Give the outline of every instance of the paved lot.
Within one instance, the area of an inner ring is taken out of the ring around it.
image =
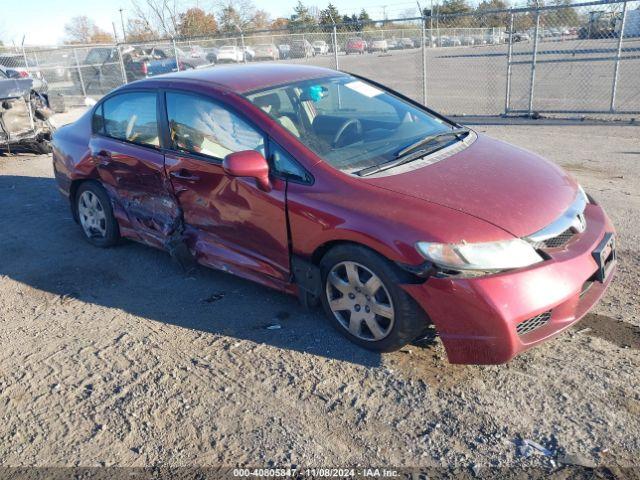
[[[562,41],[546,39],[540,42],[535,84],[534,111],[609,111],[610,104],[617,39],[592,40],[569,39]],[[500,44],[427,49],[427,93],[429,106],[443,113],[455,115],[499,115],[505,111],[508,45]],[[422,52],[417,49],[391,51],[387,54],[339,55],[339,69],[365,76],[389,86],[422,102]],[[616,107],[619,111],[640,112],[640,39],[625,39],[619,73]],[[510,104],[510,110],[528,110],[533,42],[514,43]],[[79,87],[69,82],[51,85],[52,91],[71,95],[67,103],[81,102]],[[335,60],[331,54],[303,60],[288,60],[282,62],[309,63],[335,69]],[[224,64],[213,68],[225,68]],[[119,75],[114,80],[120,82]]]
[[[84,241],[54,183],[49,156],[0,155],[0,345],[0,466],[51,465],[267,465],[332,466],[345,465],[446,466],[458,468],[537,465],[552,469],[551,457],[518,455],[517,441],[532,438],[555,453],[568,452],[611,467],[640,466],[640,323],[639,312],[640,254],[640,128],[631,126],[530,125],[475,125],[476,129],[543,154],[567,168],[607,209],[619,231],[619,272],[608,294],[592,313],[571,331],[500,367],[449,366],[440,344],[410,347],[396,353],[379,355],[359,349],[334,332],[319,312],[305,312],[294,299],[220,272],[202,269],[186,277],[165,253],[130,242],[109,250],[96,249]],[[275,330],[265,328],[274,323],[283,327]]]

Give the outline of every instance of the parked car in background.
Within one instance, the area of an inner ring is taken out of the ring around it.
[[[206,50],[202,47],[198,45],[191,45],[188,50],[188,55],[193,58],[199,58],[206,59],[207,55],[207,54]]]
[[[460,38],[462,46],[463,45],[472,46],[476,44],[476,40],[474,37],[470,36],[464,36]]]
[[[374,40],[369,43],[369,44],[368,48],[369,52],[373,53],[375,52],[386,53],[389,49],[389,47],[386,40]]]
[[[48,83],[40,69],[35,66],[28,66],[23,55],[19,54],[0,54],[0,66],[5,67],[5,72],[8,76],[18,78],[31,78],[33,81],[31,88],[41,93],[48,93]]]
[[[441,36],[440,39],[439,46],[444,47],[448,47],[461,46],[462,44],[461,40],[457,37],[453,36]]]
[[[257,60],[276,60],[280,58],[280,53],[278,48],[273,44],[261,44],[254,47],[255,57],[253,57]]]
[[[252,46],[245,46],[241,48],[244,54],[244,60],[247,61],[253,61],[255,58],[255,52]]]
[[[218,56],[219,48],[215,47],[206,47],[205,50],[206,55],[205,57],[208,62],[213,65],[214,65],[219,62],[218,61]]]
[[[58,190],[69,200],[72,214],[86,240],[97,247],[110,247],[123,236],[167,251],[183,264],[199,262],[297,296],[308,307],[320,301],[332,325],[357,345],[379,352],[396,350],[435,329],[451,363],[499,364],[571,327],[595,305],[610,285],[616,266],[615,230],[601,205],[588,196],[574,178],[552,162],[458,124],[381,85],[349,74],[307,65],[260,64],[177,73],[124,86],[101,99],[78,120],[57,130],[53,136],[53,164]],[[149,285],[157,285],[157,278],[148,278]]]
[[[316,40],[318,41],[314,41],[312,45],[314,50],[315,55],[325,55],[329,53],[329,48],[328,43],[322,40]]]
[[[387,40],[388,49],[391,50],[397,50],[402,49],[402,46],[397,39],[389,39],[391,40]]]
[[[0,66],[0,150],[11,151],[17,148],[28,149],[40,154],[50,153],[50,138],[54,128],[48,119],[54,112],[49,108],[48,97],[33,89],[33,78],[7,73],[5,66]]]
[[[305,39],[303,40],[293,40],[290,47],[289,54],[289,58],[308,58],[314,56],[315,54],[314,50],[310,42]]]
[[[355,37],[347,40],[345,47],[345,52],[347,55],[352,53],[357,54],[364,54],[367,49],[367,45],[366,41],[359,37]]]
[[[289,58],[290,50],[290,45],[288,44],[281,44],[277,46],[280,54],[280,58],[284,59],[288,59]]]
[[[515,32],[512,34],[513,42],[526,42],[530,41],[530,37],[528,33],[526,32]],[[508,33],[507,35],[507,42],[508,40]]]
[[[399,42],[403,49],[409,49],[414,48],[414,44],[411,38],[401,38],[400,37]]]
[[[205,58],[194,57],[179,48],[175,49],[171,46],[163,47],[151,46],[129,46],[121,49],[122,55],[122,64],[120,61],[118,49],[114,47],[95,47],[90,49],[85,58],[80,61],[80,74],[77,69],[71,69],[71,78],[78,91],[83,87],[87,94],[103,94],[122,83],[122,68],[124,67],[126,77],[128,82],[175,71],[206,67],[215,63]],[[178,56],[176,62],[175,52]]]
[[[243,50],[239,47],[231,45],[227,45],[219,48],[217,55],[217,59],[218,63],[240,63],[245,60],[245,56]]]

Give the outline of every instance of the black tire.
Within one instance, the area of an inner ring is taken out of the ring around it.
[[[105,189],[97,181],[86,181],[79,186],[74,197],[74,212],[78,219],[83,236],[88,242],[95,246],[102,248],[107,248],[117,244],[120,238],[119,226],[114,216],[110,199]],[[79,204],[84,192],[90,192],[97,197],[104,213],[105,234],[103,236],[97,235],[88,235],[82,226],[82,222]]]
[[[421,336],[430,323],[426,314],[421,308],[399,285],[403,283],[408,283],[412,281],[410,274],[405,272],[377,253],[362,246],[345,244],[335,247],[325,254],[320,263],[322,283],[321,300],[325,311],[334,327],[353,342],[367,349],[382,352],[388,352],[397,350]],[[332,268],[342,262],[355,262],[365,267],[379,277],[390,296],[394,306],[394,319],[392,327],[385,337],[380,340],[368,340],[362,339],[352,334],[340,322],[331,310],[327,293],[327,277]]]

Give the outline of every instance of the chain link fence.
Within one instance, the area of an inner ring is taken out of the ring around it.
[[[5,48],[0,51],[0,64],[18,75],[34,77],[34,88],[48,93],[55,108],[85,103],[87,97],[96,99],[119,85],[173,71],[202,68],[223,68],[227,65],[253,62],[306,63],[358,74],[386,85],[440,112],[451,115],[505,115],[565,114],[620,115],[640,113],[640,1],[599,1],[571,5],[476,11],[459,14],[441,15],[436,10],[432,16],[376,21],[340,23],[335,25],[318,25],[304,29],[241,32],[229,36],[167,39],[146,42],[99,45],[74,45],[44,48]]]

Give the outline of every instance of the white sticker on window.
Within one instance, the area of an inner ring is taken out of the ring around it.
[[[383,93],[383,91],[376,88],[361,81],[353,81],[345,84],[346,87],[351,89],[361,94],[371,98],[372,97],[379,95]]]

